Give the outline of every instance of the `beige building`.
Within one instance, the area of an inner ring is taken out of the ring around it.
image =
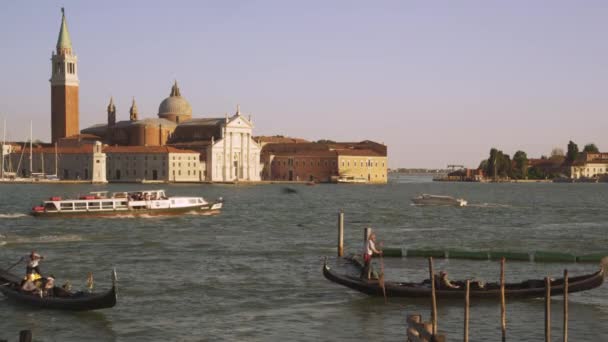
[[[363,141],[355,143],[316,142],[312,143],[307,142],[267,143],[262,150],[263,172],[263,179],[268,180],[297,181],[335,182],[387,183],[387,149],[385,145],[370,141]]]
[[[589,178],[596,178],[600,176],[608,173],[608,153],[583,153],[583,156],[576,160],[572,165],[570,169],[570,176],[572,179]]]
[[[205,163],[200,161],[200,153],[190,150],[179,149],[168,146],[111,146],[103,149],[107,156],[107,179],[112,182],[130,182],[153,181],[186,182],[196,182],[205,181]]]
[[[387,183],[388,177],[387,156],[369,149],[349,150],[337,150],[338,164],[338,179],[358,181],[370,183]]]

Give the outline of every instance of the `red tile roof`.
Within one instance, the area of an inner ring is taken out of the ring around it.
[[[198,152],[192,150],[184,149],[179,149],[174,147],[168,146],[106,146],[103,150],[104,153],[194,153],[198,154]]]

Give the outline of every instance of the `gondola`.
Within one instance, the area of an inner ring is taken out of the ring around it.
[[[68,292],[59,287],[55,287],[55,293],[63,293],[63,296],[41,297],[21,292],[19,289],[21,278],[5,270],[0,269],[0,291],[10,300],[17,303],[39,308],[60,310],[77,311],[84,311],[101,309],[114,307],[117,301],[116,278],[116,273],[114,269],[112,272],[112,288],[104,293],[73,292]]]
[[[371,296],[384,296],[382,285],[378,280],[370,280],[360,279],[359,274],[355,276],[339,274],[333,271],[325,262],[323,266],[323,275],[330,281]],[[387,297],[401,297],[418,298],[431,297],[430,281],[426,280],[421,283],[383,281]],[[546,292],[545,279],[525,280],[520,283],[505,283],[505,294],[507,298],[531,298],[544,297]],[[591,274],[572,277],[568,277],[568,293],[584,291],[596,288],[603,284],[608,262],[608,258],[604,258],[598,271]],[[482,287],[476,286],[470,288],[470,298],[489,298],[496,299],[500,298],[500,287],[498,283],[489,283]],[[436,298],[464,298],[464,285],[459,288],[436,288]],[[563,295],[564,287],[564,278],[551,280],[551,295]],[[464,282],[456,281],[455,283],[460,285]]]

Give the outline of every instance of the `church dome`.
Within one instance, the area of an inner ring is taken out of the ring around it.
[[[170,96],[162,101],[159,107],[158,116],[161,118],[165,118],[172,121],[177,122],[188,120],[192,117],[192,109],[189,103],[181,94],[176,81],[172,88]]]

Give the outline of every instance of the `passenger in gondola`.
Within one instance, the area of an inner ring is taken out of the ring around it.
[[[53,297],[54,295],[55,280],[54,276],[50,275],[51,276],[47,277],[44,283],[43,292],[43,296],[46,297]]]
[[[378,254],[382,254],[382,251],[377,249],[375,245],[376,241],[376,233],[371,233],[368,238],[365,244],[364,249],[363,258],[364,256],[364,268],[361,277],[370,280],[372,273],[372,257],[374,253]]]
[[[42,285],[40,276],[36,273],[31,273],[24,277],[24,278],[21,284],[20,288],[22,292],[35,295],[40,295],[42,294],[41,289]]]
[[[37,288],[33,280],[30,276],[26,276],[23,280],[20,287],[21,291],[25,293],[32,294]]]
[[[31,253],[30,254],[23,258],[24,259],[25,259],[27,263],[26,268],[26,275],[28,275],[32,273],[35,273],[39,275],[43,275],[42,274],[39,267],[39,262],[45,258],[39,254],[34,250],[33,249]]]
[[[447,272],[445,271],[441,271],[438,278],[437,279],[437,284],[439,289],[456,289],[460,288],[460,286],[452,283],[448,278]]]

